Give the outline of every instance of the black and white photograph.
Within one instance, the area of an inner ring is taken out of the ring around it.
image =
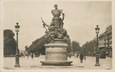
[[[62,0],[1,0],[1,26],[2,38],[0,35],[0,41],[3,43],[0,43],[2,45],[0,49],[1,55],[1,70],[7,72],[11,71],[19,72],[24,71],[30,72],[31,70],[34,72],[42,72],[53,70],[58,72],[58,70],[63,70],[63,72],[72,72],[73,69],[74,71],[75,72],[79,72],[83,70],[86,72],[86,70],[97,71],[106,70],[109,72],[113,72],[113,56],[114,58],[113,51],[113,34],[112,30],[113,26],[112,21],[112,0],[101,0],[103,1],[95,0]]]

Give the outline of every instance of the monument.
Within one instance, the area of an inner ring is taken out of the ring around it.
[[[64,18],[64,14],[62,10],[60,9],[58,9],[58,5],[56,3],[54,6],[55,10],[54,8],[51,12],[53,16],[52,21],[50,25],[47,25],[43,20],[42,18],[43,25],[46,30],[45,32],[46,34],[45,38],[46,37],[48,41],[49,42],[45,44],[46,52],[45,50],[46,55],[45,56],[45,60],[40,62],[43,64],[41,65],[48,65],[63,66],[70,66],[72,62],[73,61],[69,61],[67,60],[68,54],[69,53],[70,53],[71,46],[69,45],[71,44],[69,36],[67,33],[67,32],[63,27],[64,23],[63,22]]]

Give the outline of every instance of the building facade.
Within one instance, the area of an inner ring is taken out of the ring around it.
[[[105,42],[105,46],[107,50],[108,56],[112,56],[112,25],[110,25],[110,26],[106,28],[105,35],[105,39],[106,37]]]
[[[110,25],[106,28],[105,32],[99,35],[99,47],[102,54],[106,54],[108,56],[112,57],[112,25]]]
[[[112,57],[112,25],[111,25],[107,27],[104,33],[100,34],[98,40],[99,41],[98,46],[100,50],[101,55],[103,56],[104,55],[108,55],[106,56]],[[87,54],[91,56],[92,54],[94,57],[95,53],[97,40],[95,37],[94,39],[84,44],[82,47],[86,48],[87,52]]]

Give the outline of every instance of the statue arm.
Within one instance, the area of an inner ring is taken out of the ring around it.
[[[62,13],[62,20],[64,20],[65,15],[66,14]]]
[[[60,10],[62,14],[62,20],[64,20],[65,15],[63,11],[64,10]]]

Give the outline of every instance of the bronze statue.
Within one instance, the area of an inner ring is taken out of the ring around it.
[[[46,34],[48,34],[46,36],[48,37],[50,41],[54,41],[56,39],[61,39],[68,43],[69,45],[70,42],[69,35],[67,35],[67,32],[63,27],[64,22],[63,24],[64,16],[63,10],[59,9],[58,10],[58,6],[56,3],[54,6],[55,10],[54,8],[51,12],[53,16],[52,21],[50,25],[47,25],[41,17],[43,25],[43,26],[46,30]],[[61,16],[62,16],[62,17],[61,18]]]
[[[29,53],[31,53],[35,52],[41,54],[38,52],[44,53],[45,55],[45,60],[39,62],[43,63],[41,64],[44,65],[61,66],[70,66],[72,62],[73,61],[68,61],[67,59],[68,55],[70,58],[71,54],[71,42],[68,34],[67,33],[67,32],[63,27],[64,14],[62,10],[60,8],[59,10],[57,4],[54,5],[55,10],[54,8],[51,12],[53,16],[52,20],[50,24],[51,25],[46,24],[44,20],[41,18],[43,25],[44,28],[46,29],[45,34],[45,35],[33,42],[33,46],[32,44],[28,50]]]
[[[59,9],[58,10],[58,5],[56,3],[54,6],[55,10],[54,8],[51,12],[53,16],[51,26],[54,25],[52,26],[56,26],[60,28],[63,28],[63,24],[64,16],[63,10]],[[61,15],[62,17],[63,18],[60,17]]]

